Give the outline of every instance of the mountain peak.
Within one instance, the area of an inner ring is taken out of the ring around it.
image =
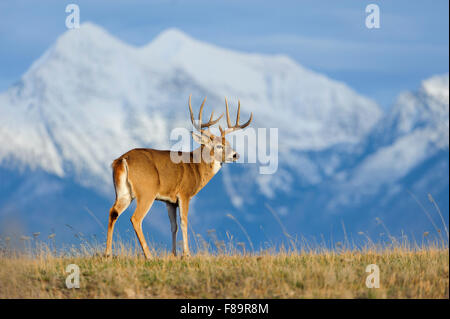
[[[175,41],[177,42],[182,41],[190,41],[194,40],[193,38],[184,32],[179,29],[175,28],[169,28],[165,30],[164,30],[158,34],[156,38],[152,41]]]
[[[105,29],[98,25],[94,23],[88,21],[86,22],[81,23],[80,28],[77,30],[87,33],[103,33],[107,34],[108,33]]]
[[[183,48],[189,47],[195,43],[201,43],[182,31],[176,28],[170,28],[165,30],[160,33],[147,45],[142,48],[147,52],[158,52],[166,57],[176,55]]]
[[[100,26],[95,24],[91,22],[83,22],[79,28],[70,29],[63,33],[58,39],[60,41],[71,40],[75,37],[80,37],[80,34],[84,38],[92,39],[107,38],[116,39],[110,35],[109,32]]]
[[[127,53],[134,48],[111,35],[108,31],[93,23],[89,22],[85,22],[80,25],[80,28],[72,29],[66,31],[58,37],[54,44],[38,59],[34,62],[29,70],[25,73],[24,77],[46,66],[48,61],[54,62],[57,60],[79,67],[81,63],[89,63],[89,61],[101,61],[107,56],[124,53]]]
[[[129,46],[110,34],[107,30],[91,22],[85,22],[80,25],[80,28],[68,30],[61,35],[57,40],[53,48],[60,52],[65,52],[69,54],[77,49],[84,52],[98,49],[109,50],[117,50],[123,48],[128,48]]]
[[[449,97],[449,73],[446,74],[433,76],[423,81],[421,87],[421,91],[427,95],[432,97],[438,100],[442,103],[448,105]]]

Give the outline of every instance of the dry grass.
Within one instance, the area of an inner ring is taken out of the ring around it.
[[[47,249],[41,249],[33,255],[12,253],[0,255],[0,298],[449,298],[449,254],[448,247],[409,248],[401,247],[386,249],[369,248],[357,250],[275,252],[263,251],[257,254],[200,252],[187,259],[175,258],[162,251],[152,260],[146,261],[137,250],[122,246],[119,250],[119,255],[110,259],[98,256],[91,249],[71,251],[64,256],[56,256]],[[70,264],[77,264],[81,269],[80,289],[67,289],[65,285],[66,275],[65,268]],[[367,289],[365,282],[368,275],[365,271],[368,264],[377,264],[380,269],[380,288]]]
[[[152,249],[154,258],[150,260],[145,260],[136,241],[131,243],[116,239],[114,250],[116,256],[109,259],[102,257],[104,247],[95,239],[93,243],[71,227],[80,245],[57,249],[55,234],[48,235],[48,243],[38,240],[40,233],[34,233],[33,237],[21,236],[22,250],[14,249],[10,237],[0,239],[0,298],[444,298],[449,299],[449,233],[441,213],[438,209],[445,230],[445,234],[434,224],[437,236],[425,231],[420,244],[405,237],[394,238],[380,219],[387,236],[375,243],[364,231],[357,234],[363,239],[357,242],[349,240],[343,224],[345,240],[329,248],[326,243],[308,242],[304,237],[300,241],[288,234],[281,221],[277,219],[285,235],[287,247],[273,246],[254,252],[253,244],[245,230],[234,217],[230,215],[240,226],[250,245],[251,253],[245,250],[246,244],[235,241],[231,235],[227,233],[228,242],[219,240],[214,230],[207,231],[211,241],[204,240],[199,234],[194,234],[192,245],[196,253],[190,258],[173,257],[164,250]],[[77,264],[80,270],[80,289],[70,289],[66,288],[66,267],[71,264]],[[380,288],[366,288],[366,266],[376,263],[380,272]],[[277,214],[271,210],[275,218]]]

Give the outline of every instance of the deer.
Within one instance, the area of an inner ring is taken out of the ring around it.
[[[227,99],[225,98],[227,128],[223,129],[219,124],[220,136],[214,135],[209,129],[223,118],[223,114],[213,121],[214,110],[207,123],[202,123],[202,113],[206,100],[206,96],[200,106],[198,121],[194,121],[194,115],[191,104],[191,94],[188,102],[191,121],[195,129],[191,132],[193,140],[200,144],[200,147],[190,152],[177,152],[189,160],[176,163],[171,159],[171,150],[160,150],[149,148],[135,148],[125,153],[113,161],[111,166],[115,191],[115,201],[109,212],[106,247],[105,255],[109,258],[112,254],[112,246],[114,226],[119,216],[125,211],[132,201],[136,198],[136,208],[130,219],[146,259],[151,259],[151,253],[145,239],[142,229],[142,222],[155,200],[165,202],[167,209],[171,227],[172,241],[172,254],[176,257],[176,238],[178,229],[177,218],[177,208],[179,208],[180,221],[183,241],[183,257],[189,257],[190,253],[188,241],[188,214],[190,201],[218,172],[224,163],[236,162],[240,156],[225,138],[227,134],[248,127],[253,120],[253,112],[246,123],[240,125],[240,100],[238,105],[236,121],[233,126],[230,119]]]

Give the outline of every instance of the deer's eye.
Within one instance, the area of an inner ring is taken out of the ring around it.
[[[222,150],[223,148],[223,146],[219,144],[220,145],[216,145],[215,148],[219,150]]]

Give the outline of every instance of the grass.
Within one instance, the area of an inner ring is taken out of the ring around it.
[[[200,251],[190,258],[174,257],[163,251],[157,252],[153,260],[145,260],[137,249],[120,244],[116,247],[119,254],[109,260],[99,254],[101,247],[82,247],[55,254],[45,244],[25,252],[4,252],[0,260],[0,298],[449,298],[449,248],[434,246],[410,248],[402,246],[387,248],[373,246],[360,249],[314,250],[306,251],[264,250],[256,254],[240,253],[236,250],[224,252]],[[66,289],[66,268],[71,263],[80,267],[80,289]],[[367,288],[365,283],[368,275],[365,268],[370,264],[376,264],[380,270],[380,288]]]
[[[0,298],[444,298],[449,299],[449,235],[444,218],[430,194],[429,199],[435,206],[444,226],[445,234],[433,223],[437,236],[427,232],[423,233],[422,243],[411,241],[405,236],[398,238],[393,237],[382,221],[377,219],[387,234],[382,241],[375,242],[364,232],[357,233],[363,241],[356,242],[348,239],[344,224],[345,241],[336,243],[330,248],[325,243],[309,242],[303,237],[300,241],[288,234],[275,212],[268,207],[280,225],[286,238],[287,246],[273,246],[255,251],[252,241],[243,227],[234,216],[229,215],[239,226],[247,238],[251,251],[246,251],[244,243],[234,241],[233,237],[227,232],[228,242],[219,240],[214,230],[207,232],[212,241],[206,241],[198,234],[193,234],[192,248],[196,251],[192,257],[186,258],[174,257],[165,250],[152,249],[154,257],[149,261],[144,258],[136,242],[130,244],[116,239],[114,250],[116,255],[111,258],[102,257],[104,245],[86,239],[83,234],[68,226],[80,241],[80,245],[57,249],[54,233],[48,237],[49,243],[38,240],[40,233],[35,233],[31,236],[21,236],[22,249],[14,249],[9,237],[0,239]],[[76,264],[80,270],[80,287],[76,289],[66,288],[67,265]],[[379,288],[368,288],[365,281],[370,274],[366,272],[367,266],[374,264],[379,268]],[[423,208],[429,219],[433,221],[429,213]]]

